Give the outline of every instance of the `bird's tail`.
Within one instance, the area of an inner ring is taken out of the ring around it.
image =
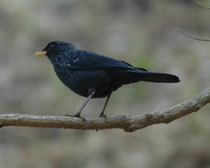
[[[176,76],[171,74],[161,73],[152,72],[146,71],[139,69],[141,70],[129,70],[126,72],[131,73],[132,79],[135,80],[131,82],[142,81],[152,82],[163,83],[175,83],[180,82],[180,79]]]

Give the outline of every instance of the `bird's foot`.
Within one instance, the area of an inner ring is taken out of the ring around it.
[[[99,118],[102,118],[107,119],[107,115],[106,115],[102,113],[102,114],[99,115]]]
[[[102,112],[99,116],[99,118],[104,118],[106,120],[107,119],[107,115],[106,115],[103,113]],[[98,130],[100,129],[96,129],[96,132],[100,131]]]
[[[86,122],[86,118],[82,117],[80,114],[76,113],[75,115],[66,114],[65,116],[74,117],[80,118],[83,122]]]

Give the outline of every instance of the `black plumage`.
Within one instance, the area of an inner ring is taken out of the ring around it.
[[[80,95],[88,98],[80,110],[76,113],[75,117],[81,117],[80,114],[82,110],[91,98],[98,98],[107,97],[105,105],[101,113],[100,112],[100,117],[105,117],[104,112],[110,96],[112,92],[116,90],[123,85],[140,81],[154,82],[163,83],[175,83],[180,81],[178,77],[174,75],[162,73],[150,72],[145,69],[135,67],[123,61],[118,60],[98,54],[94,52],[80,49],[69,43],[61,41],[55,41],[50,43],[40,52],[38,52],[34,55],[46,55],[50,60],[54,67],[55,71],[57,75],[64,84],[69,88],[76,93]]]

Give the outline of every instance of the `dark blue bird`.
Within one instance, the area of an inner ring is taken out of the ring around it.
[[[142,81],[150,82],[167,83],[176,83],[180,81],[178,77],[174,75],[162,73],[150,72],[145,69],[135,67],[123,61],[118,60],[98,54],[94,52],[80,49],[69,43],[61,41],[55,41],[51,42],[40,52],[35,53],[35,55],[46,55],[50,60],[54,68],[57,75],[64,84],[73,91],[81,96],[88,97],[87,99],[81,108],[74,116],[76,117],[80,117],[81,112],[85,106],[91,98],[98,98],[107,97],[105,104],[102,111],[98,117],[107,117],[104,113],[106,107],[109,99],[113,91],[117,90],[121,85]]]

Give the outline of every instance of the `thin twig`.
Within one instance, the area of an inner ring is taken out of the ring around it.
[[[11,126],[23,126],[31,127],[54,128],[64,128],[84,130],[108,129],[117,128],[123,129],[127,132],[132,132],[146,127],[154,124],[165,123],[169,123],[175,120],[191,113],[197,111],[210,102],[210,88],[207,88],[195,96],[172,107],[162,110],[151,113],[135,116],[119,115],[121,116],[111,117],[106,119],[102,118],[88,118],[85,122],[78,118],[73,117],[61,116],[48,116],[38,115],[16,114],[0,114],[0,127]]]
[[[199,7],[205,9],[210,9],[210,7],[205,6],[203,5],[198,1],[192,1]]]
[[[180,33],[187,37],[188,37],[195,40],[202,41],[210,41],[210,39],[201,38],[193,36],[185,32],[178,28],[176,30]]]

